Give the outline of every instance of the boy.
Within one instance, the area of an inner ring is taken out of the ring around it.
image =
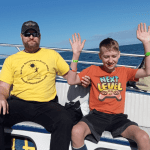
[[[126,81],[136,81],[140,78],[150,75],[150,25],[148,28],[148,33],[146,29],[146,25],[144,22],[144,28],[142,23],[138,25],[137,34],[137,38],[143,43],[146,57],[145,62],[145,69],[134,69],[123,67],[116,67],[117,62],[120,57],[119,45],[116,41],[110,38],[103,40],[100,44],[100,49],[99,58],[102,60],[103,64],[102,66],[95,66],[93,65],[85,69],[78,74],[76,73],[77,69],[77,61],[84,46],[85,40],[81,43],[81,38],[78,33],[78,39],[76,34],[72,36],[72,42],[69,38],[72,48],[73,52],[73,60],[71,64],[72,73],[68,77],[68,84],[77,84],[81,83],[81,80],[84,75],[88,75],[91,79],[91,85],[89,105],[90,109],[90,113],[84,117],[80,122],[73,127],[72,132],[72,144],[73,150],[87,150],[87,148],[84,144],[84,137],[89,138],[94,140],[92,141],[98,142],[103,131],[106,130],[111,132],[113,137],[121,136],[130,139],[134,140],[137,144],[139,150],[150,150],[150,143],[148,134],[145,131],[141,130],[135,122],[130,121],[124,113],[125,96],[126,86]]]

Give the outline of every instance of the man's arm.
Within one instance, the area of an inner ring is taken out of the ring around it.
[[[72,60],[79,60],[79,57],[82,50],[84,46],[85,40],[82,42],[81,43],[81,38],[79,32],[78,34],[78,38],[76,32],[73,36],[72,34],[72,42],[70,38],[69,40],[72,47],[73,55]],[[72,70],[70,70],[67,74],[66,78],[68,82],[68,84],[72,85],[77,84],[81,84],[80,78],[79,77],[77,73],[77,64],[79,63],[75,62],[72,62],[70,65],[70,66]]]
[[[78,84],[80,84],[84,87],[86,88],[87,87],[90,85],[91,81],[90,77],[85,75],[86,76],[82,77],[82,79],[80,83]],[[67,74],[63,75],[63,78],[67,80],[68,76],[69,71]],[[77,74],[77,76],[78,76],[78,75]]]
[[[148,28],[148,32],[146,26],[145,22],[144,24],[144,28],[143,26],[143,23],[142,23],[138,25],[137,33],[137,37],[143,44],[145,52],[145,54],[148,52],[150,52],[150,25]],[[140,78],[145,77],[150,75],[150,56],[146,56],[145,59],[145,68],[139,69],[136,74],[135,77],[136,78]]]
[[[7,112],[7,115],[9,113],[9,109],[7,101],[8,96],[9,98],[9,93],[10,87],[11,85],[7,83],[0,81],[0,115],[3,108],[3,114],[4,116]]]

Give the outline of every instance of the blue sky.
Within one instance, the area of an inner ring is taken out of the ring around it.
[[[136,39],[136,32],[137,26],[140,22],[144,22],[148,25],[150,25],[150,1],[148,0],[140,1],[142,0],[135,0],[137,1],[129,0],[73,0],[28,0],[24,1],[18,0],[6,0],[0,2],[0,16],[1,20],[0,29],[0,43],[18,44],[22,44],[20,37],[21,27],[24,22],[30,20],[36,21],[39,24],[41,32],[41,46],[53,47],[66,48],[70,48],[69,38],[71,38],[73,33],[80,33],[82,39],[86,39],[86,41],[84,49],[97,48],[101,40],[105,38],[109,37],[113,38],[118,41],[120,45],[126,45],[140,43],[140,41]],[[5,49],[0,47],[0,55]]]

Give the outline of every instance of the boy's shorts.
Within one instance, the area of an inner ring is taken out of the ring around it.
[[[129,126],[131,125],[135,125],[138,126],[138,124],[127,119],[127,115],[123,114],[108,114],[100,112],[94,109],[87,115],[83,117],[80,121],[82,121],[86,123],[89,127],[91,131],[92,134],[88,135],[87,135],[85,139],[89,140],[95,143],[98,143],[103,132],[104,131],[108,131],[112,133],[113,138],[118,137],[120,137],[122,132]]]

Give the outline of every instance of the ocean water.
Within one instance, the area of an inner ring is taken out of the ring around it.
[[[142,44],[132,44],[134,45],[130,45],[120,46],[119,48],[121,52],[121,53],[134,54],[139,54],[143,55],[144,53],[144,49]],[[143,58],[133,57],[131,57],[121,56],[118,62],[118,64],[124,65],[137,66],[140,64]],[[98,54],[81,53],[79,60],[82,61],[97,62],[101,62],[101,60],[99,58]],[[60,55],[66,60],[71,60],[72,58],[72,52],[60,52]],[[86,68],[91,65],[85,64],[78,64],[78,71],[80,71]],[[96,49],[87,49],[90,51],[99,51],[99,48],[94,48]],[[6,58],[2,58],[1,60],[0,58],[0,65],[2,65],[5,59]],[[1,70],[1,66],[0,68]]]
[[[136,44],[132,45],[120,46],[119,48],[121,52],[121,53],[134,54],[138,54],[143,55],[144,53],[144,51],[143,44]],[[141,63],[143,59],[144,58],[134,57],[121,56],[118,62],[118,64],[122,65],[139,66],[140,62]],[[81,53],[79,60],[81,61],[98,62],[102,62],[99,58],[98,54]],[[62,52],[64,53],[60,53],[62,57],[66,60],[71,60],[72,58],[72,52]],[[86,68],[91,65],[83,64],[78,64],[78,71],[80,71]],[[95,48],[97,49],[89,49],[89,51],[99,51],[99,48]]]

